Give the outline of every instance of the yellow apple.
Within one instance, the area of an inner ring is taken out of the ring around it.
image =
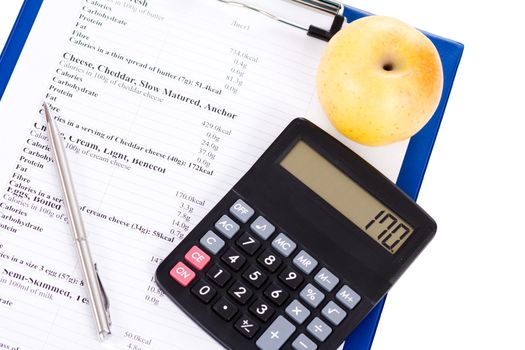
[[[433,43],[420,31],[394,18],[382,16],[368,16],[352,22],[333,37],[328,44],[321,60],[317,76],[317,90],[321,105],[332,123],[340,133],[357,142],[367,145],[384,145],[409,138],[422,128],[432,116],[440,101],[443,84],[443,73],[440,57]]]

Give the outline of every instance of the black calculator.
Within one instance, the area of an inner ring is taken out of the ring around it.
[[[157,268],[156,279],[163,291],[196,322],[227,349],[294,350],[336,349],[359,323],[374,307],[437,232],[432,218],[394,184],[368,163],[331,136],[305,119],[294,119],[252,167]]]

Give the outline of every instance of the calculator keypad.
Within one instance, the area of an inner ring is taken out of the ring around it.
[[[212,231],[210,230],[201,238],[200,243],[208,252],[214,255],[218,253],[222,248],[225,244],[224,240],[223,240]]]
[[[321,303],[325,296],[320,290],[311,284],[309,282],[303,289],[300,293],[300,295],[301,299],[311,306],[315,308],[316,307]]]
[[[243,305],[247,303],[247,302],[253,294],[252,290],[249,288],[243,283],[239,281],[237,281],[229,288],[228,293],[232,298],[238,302]]]
[[[323,265],[309,252],[304,249],[287,233],[277,228],[269,219],[257,213],[257,209],[239,198],[232,204],[227,213],[223,213],[185,254],[183,260],[178,262],[170,271],[170,276],[183,287],[189,287],[191,294],[226,322],[248,340],[253,341],[260,350],[277,350],[287,343],[294,349],[307,350],[317,349],[345,319],[361,298],[348,284],[342,283],[333,271]],[[296,334],[297,326],[301,329]]]
[[[210,262],[211,258],[198,247],[197,246],[193,246],[186,254],[185,256],[185,260],[191,264],[194,268],[200,271],[201,270]]]
[[[286,300],[287,300],[289,296],[289,292],[287,292],[285,288],[280,286],[275,283],[273,283],[264,291],[264,295],[275,304],[279,306],[283,305]]]
[[[300,334],[294,341],[292,344],[293,349],[296,350],[313,350],[317,349],[317,345],[311,340],[306,336],[304,334]]]
[[[318,263],[312,256],[303,250],[301,250],[294,259],[293,262],[295,266],[296,266],[302,271],[306,274],[309,274],[314,270]]]
[[[216,264],[210,268],[206,274],[206,276],[216,284],[221,287],[224,287],[231,277],[231,274],[223,268]]]
[[[216,290],[209,284],[201,280],[200,280],[192,287],[191,292],[196,296],[203,302],[205,303],[209,303],[216,293]]]
[[[318,317],[316,317],[310,323],[307,327],[307,331],[318,340],[322,342],[323,341],[329,336],[332,331],[332,328]]]
[[[295,250],[296,246],[297,246],[295,242],[294,242],[283,233],[280,233],[273,241],[272,243],[272,247],[285,257],[287,257]]]
[[[178,262],[171,270],[170,272],[170,276],[181,285],[184,287],[188,286],[191,281],[195,278],[196,274],[186,265],[182,262]]]
[[[260,288],[268,278],[267,274],[257,267],[253,265],[252,265],[243,273],[242,277],[247,281],[253,286],[257,288]]]
[[[260,265],[261,265],[267,270],[271,272],[275,272],[278,269],[282,262],[281,258],[278,257],[277,254],[272,251],[273,250],[267,249],[269,250],[264,251],[257,259]]]
[[[299,272],[290,267],[287,267],[280,273],[279,278],[283,283],[293,290],[295,290],[300,286],[304,279]]]
[[[258,318],[262,321],[266,322],[272,316],[274,312],[274,308],[267,302],[262,299],[258,299],[250,306],[249,310]]]
[[[261,245],[261,243],[251,235],[247,233],[244,233],[236,242],[237,246],[241,248],[244,252],[251,256],[253,256],[257,251]]]
[[[344,319],[346,316],[346,312],[340,307],[335,303],[331,300],[322,310],[322,315],[335,326],[339,325]]]
[[[239,332],[247,338],[250,339],[256,334],[260,327],[258,323],[254,319],[247,315],[242,315],[237,321],[234,326]]]
[[[243,200],[239,199],[229,208],[230,213],[242,223],[246,223],[252,216],[254,213],[254,209],[247,205]]]
[[[301,324],[307,319],[310,314],[310,312],[308,308],[300,302],[297,300],[293,300],[288,306],[285,310],[286,314],[290,316],[296,323]]]
[[[227,299],[223,297],[222,297],[214,304],[213,309],[217,314],[225,320],[227,321],[231,320],[236,313],[237,313],[238,309],[234,304]]]
[[[250,225],[250,229],[255,233],[261,238],[264,240],[268,239],[275,230],[275,228],[268,220],[261,216],[260,216],[255,219],[255,221]]]
[[[236,271],[240,270],[246,261],[246,260],[245,256],[235,250],[235,249],[231,248],[223,255],[222,254],[221,260],[229,266],[232,270]]]
[[[325,268],[323,268],[315,275],[315,280],[325,291],[330,292],[332,291],[339,282],[339,280],[335,275]]]
[[[240,227],[239,226],[235,221],[226,215],[223,215],[215,224],[215,228],[222,234],[227,238],[230,239],[238,232]]]

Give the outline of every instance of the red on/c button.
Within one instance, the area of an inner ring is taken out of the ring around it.
[[[210,256],[206,254],[206,253],[196,246],[193,246],[186,254],[184,259],[188,262],[199,271],[203,269],[210,261],[211,260]]]
[[[170,276],[180,284],[184,287],[188,286],[189,283],[194,279],[196,275],[194,271],[193,271],[182,262],[179,261],[170,271]]]

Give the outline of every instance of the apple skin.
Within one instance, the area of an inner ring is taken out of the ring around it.
[[[422,128],[433,115],[439,103],[443,87],[443,74],[440,56],[432,42],[420,31],[394,18],[383,16],[368,16],[352,22],[333,37],[328,44],[321,60],[317,75],[317,91],[321,105],[332,123],[340,133],[353,140],[364,145],[377,146],[393,143],[409,138]]]

